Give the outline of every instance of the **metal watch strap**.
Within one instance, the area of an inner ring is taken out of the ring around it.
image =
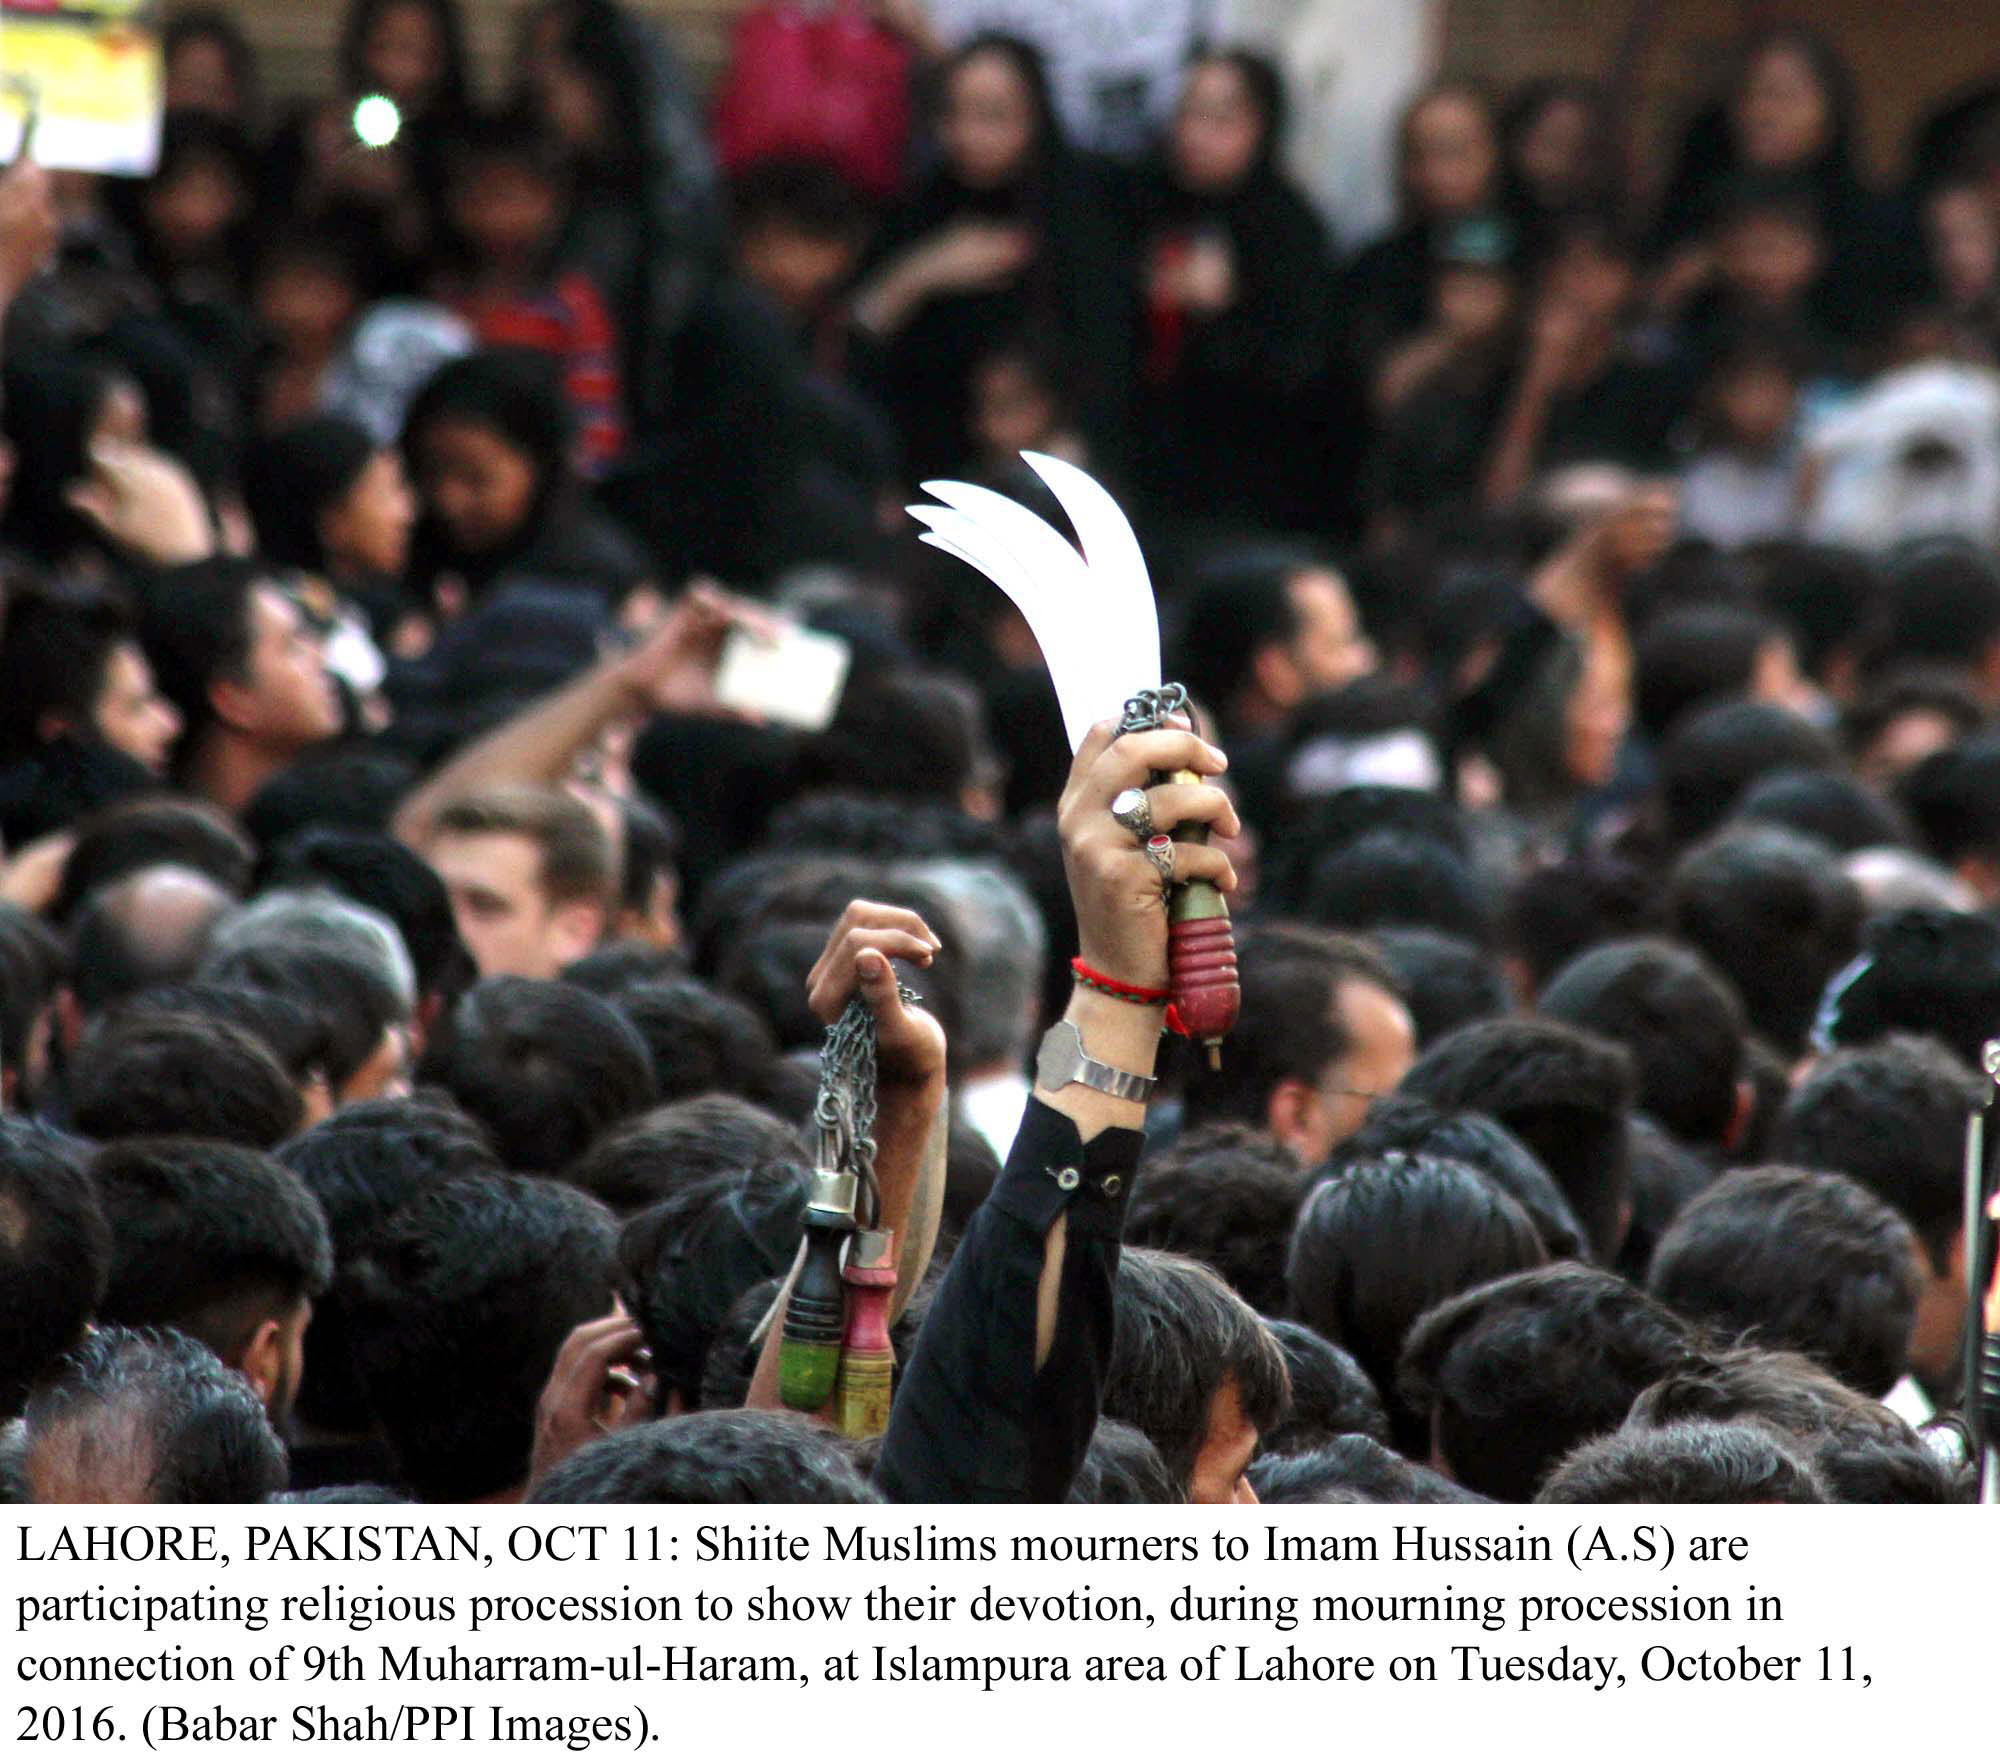
[[[1122,1100],[1145,1104],[1155,1091],[1157,1079],[1130,1073],[1091,1058],[1083,1048],[1080,1030],[1067,1020],[1056,1023],[1044,1036],[1037,1059],[1037,1086],[1052,1095],[1075,1082]]]

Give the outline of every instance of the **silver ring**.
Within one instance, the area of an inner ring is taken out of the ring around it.
[[[1160,874],[1163,883],[1170,884],[1174,881],[1175,859],[1174,842],[1170,836],[1163,834],[1155,834],[1147,839],[1143,847],[1144,854]]]
[[[1149,799],[1145,791],[1137,788],[1126,788],[1112,800],[1110,811],[1114,819],[1142,845],[1153,836],[1155,830]]]

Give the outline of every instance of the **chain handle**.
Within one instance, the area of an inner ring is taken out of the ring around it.
[[[813,1117],[818,1136],[818,1168],[849,1172],[856,1178],[856,1221],[862,1229],[875,1229],[879,1223],[880,1206],[875,1167],[876,1146],[873,1133],[877,1112],[877,1038],[874,1014],[862,998],[856,996],[826,1032],[820,1056],[820,1087],[815,1100]],[[898,986],[904,1004],[920,1003],[920,995],[906,986]]]
[[[1119,725],[1120,735],[1150,731],[1162,727],[1170,717],[1184,711],[1189,701],[1189,692],[1180,683],[1168,683],[1158,688],[1141,689],[1125,701]]]

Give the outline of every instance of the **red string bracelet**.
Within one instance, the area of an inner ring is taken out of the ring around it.
[[[1088,987],[1127,1002],[1150,1005],[1167,1003],[1171,996],[1168,988],[1147,988],[1119,981],[1096,970],[1077,956],[1070,964],[1075,977]]]

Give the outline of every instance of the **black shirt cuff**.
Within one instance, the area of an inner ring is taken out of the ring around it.
[[[1005,1167],[986,1202],[1042,1236],[1046,1234],[1059,1216],[1068,1213],[1072,1233],[1118,1239],[1122,1233],[1125,1208],[1146,1141],[1143,1131],[1106,1128],[1085,1145],[1073,1120],[1034,1097],[1030,1097]]]

